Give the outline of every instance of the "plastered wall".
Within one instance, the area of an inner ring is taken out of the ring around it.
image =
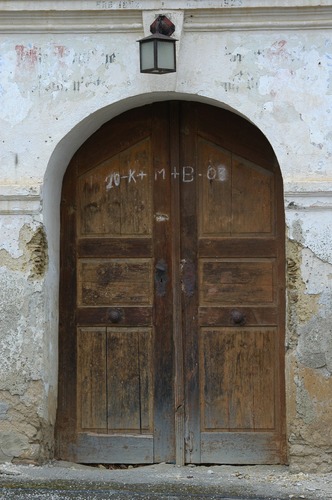
[[[57,350],[59,251],[59,207],[62,177],[71,157],[77,149],[101,124],[127,109],[160,100],[171,99],[197,100],[233,110],[258,126],[274,148],[284,179],[287,246],[287,293],[286,376],[289,461],[294,470],[332,470],[332,306],[332,98],[332,2],[297,1],[287,2],[237,0],[209,1],[70,1],[43,2],[43,11],[39,2],[0,1],[0,258],[0,461],[23,460],[43,461],[53,456],[53,437],[57,400]],[[160,76],[139,74],[138,39],[149,34],[149,27],[158,13],[165,13],[176,26],[178,71],[174,74]]]

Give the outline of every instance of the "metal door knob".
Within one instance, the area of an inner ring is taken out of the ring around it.
[[[246,319],[244,313],[239,310],[236,309],[231,311],[231,318],[234,324],[238,325],[242,325],[244,324]]]
[[[118,323],[121,319],[122,318],[121,311],[117,309],[111,309],[109,313],[109,318],[112,323]]]

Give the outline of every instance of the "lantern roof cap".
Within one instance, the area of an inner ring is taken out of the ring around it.
[[[157,32],[155,33],[137,41],[140,42],[156,39],[158,39],[168,41],[178,41],[178,39],[176,39],[167,35],[164,35],[160,33]]]

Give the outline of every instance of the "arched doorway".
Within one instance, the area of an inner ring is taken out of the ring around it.
[[[84,463],[148,463],[165,461],[183,463],[285,463],[284,352],[284,226],[282,180],[275,156],[265,137],[251,123],[227,111],[194,102],[160,102],[124,113],[103,126],[75,154],[64,177],[61,205],[61,249],[59,398],[57,428],[58,457]]]

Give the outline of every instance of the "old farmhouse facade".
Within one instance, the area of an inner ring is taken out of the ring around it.
[[[332,0],[109,0],[0,1],[0,159],[0,461],[46,461],[54,457],[82,463],[290,464],[295,471],[330,471],[332,464]],[[149,48],[140,58],[140,40],[152,35],[158,53]]]

